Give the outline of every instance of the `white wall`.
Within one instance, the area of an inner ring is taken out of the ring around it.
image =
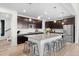
[[[5,38],[6,36],[7,40],[10,40],[11,38],[11,30],[8,30],[9,29],[11,29],[11,17],[13,16],[10,15],[9,14],[7,19],[5,19]],[[6,32],[7,29],[8,31]]]
[[[3,13],[11,14],[12,18],[11,16],[11,44],[12,46],[16,46],[17,44],[17,12],[13,10],[8,9],[0,7],[0,12]]]
[[[75,12],[75,43],[79,43],[79,4],[78,3],[74,4],[76,3],[72,3],[73,8]]]
[[[5,21],[5,36],[7,40],[8,35],[10,38],[11,34],[11,30],[10,30],[6,32],[7,29],[11,28],[11,15],[6,13],[0,13],[0,20],[6,20]],[[1,36],[1,21],[0,22],[0,38]]]

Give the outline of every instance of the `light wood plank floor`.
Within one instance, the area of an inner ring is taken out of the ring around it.
[[[58,56],[79,56],[79,44],[66,43],[65,47],[54,55]],[[15,47],[11,47],[10,45],[10,47],[6,49],[0,50],[0,56],[28,56],[23,52],[24,44],[21,44]]]

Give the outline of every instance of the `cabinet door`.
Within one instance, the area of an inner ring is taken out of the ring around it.
[[[42,21],[37,22],[35,24],[35,28],[37,28],[41,29],[42,27]]]
[[[64,36],[65,41],[68,42],[73,43],[73,36]]]

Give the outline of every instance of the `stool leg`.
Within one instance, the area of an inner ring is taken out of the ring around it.
[[[28,46],[27,43],[24,43],[24,47],[23,52],[27,55],[28,55],[30,51]]]
[[[53,51],[54,57],[56,54],[57,45],[55,41],[53,47]]]
[[[46,44],[44,46],[44,54],[42,55],[46,56],[50,55],[48,54],[49,52],[49,46],[50,45]]]
[[[31,55],[34,56],[39,56],[39,52],[38,47],[37,45],[33,45],[31,49]]]

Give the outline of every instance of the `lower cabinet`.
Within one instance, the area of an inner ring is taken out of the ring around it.
[[[25,37],[20,35],[18,36],[17,37],[17,44],[25,43],[25,41],[28,41],[28,37]]]

